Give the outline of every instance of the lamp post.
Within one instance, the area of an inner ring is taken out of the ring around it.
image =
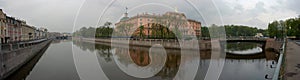
[[[290,32],[291,28],[291,26],[289,26],[287,30],[287,36],[292,36],[291,35],[290,33],[292,32]],[[289,34],[290,35],[288,35],[288,34]]]
[[[277,30],[280,31],[281,31],[281,35],[280,35],[277,37],[281,36],[283,40],[284,36],[283,38],[283,25],[281,24],[285,23],[281,20],[280,22],[279,20],[279,23],[277,27]],[[276,34],[278,34],[277,32]],[[279,33],[280,33],[280,32],[279,31]]]

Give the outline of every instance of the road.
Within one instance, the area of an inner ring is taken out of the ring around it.
[[[288,80],[299,80],[300,78],[300,43],[298,46],[295,41],[288,41],[287,45],[286,60],[285,79]]]

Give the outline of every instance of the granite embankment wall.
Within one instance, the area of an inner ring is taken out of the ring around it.
[[[268,39],[267,38],[266,43],[265,49],[268,50],[272,50],[276,52],[279,52],[280,49],[283,44],[283,42],[281,41],[277,41],[274,39]]]
[[[106,43],[121,44],[139,46],[150,47],[156,44],[160,44],[161,45],[165,47],[163,48],[172,49],[182,49],[199,50],[211,50],[211,41],[209,41],[199,40],[201,41],[195,40],[182,41],[172,40],[154,39],[143,39],[145,40],[139,39],[140,40],[134,39],[129,39],[131,40],[125,39],[96,39],[82,38],[81,40],[89,41],[102,42]]]
[[[77,40],[82,40],[94,42],[100,42],[107,43],[120,44],[140,46],[150,47],[155,44],[160,44],[166,48],[175,49],[184,49],[201,50],[212,50],[212,47],[215,48],[217,47],[215,46],[221,46],[216,44],[212,46],[212,42],[213,43],[219,43],[218,40],[195,40],[183,41],[180,43],[179,41],[173,40],[154,39],[143,39],[145,40],[139,39],[129,39],[131,40],[125,39],[98,39],[84,38],[78,39],[80,38],[73,38]],[[282,43],[273,39],[266,39],[265,48],[263,49],[272,49],[276,51],[278,51],[279,50]]]
[[[1,80],[7,77],[11,74],[17,70],[23,65],[25,64],[32,59],[35,55],[39,54],[40,51],[44,49],[47,49],[51,42],[51,40],[41,40],[39,41],[32,41],[34,42],[30,43],[30,46],[28,46],[12,50],[7,51],[5,50],[0,52],[0,80]]]

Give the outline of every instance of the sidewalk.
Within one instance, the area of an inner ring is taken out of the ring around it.
[[[287,45],[286,58],[285,76],[285,79],[288,80],[299,80],[300,78],[300,46],[295,43],[294,41],[288,41]]]
[[[299,40],[295,42],[298,43],[296,44],[300,45],[300,40]]]

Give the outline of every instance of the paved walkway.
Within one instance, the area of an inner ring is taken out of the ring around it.
[[[287,46],[286,60],[285,79],[288,80],[300,80],[300,45],[298,45],[294,42],[296,41],[288,41]]]

